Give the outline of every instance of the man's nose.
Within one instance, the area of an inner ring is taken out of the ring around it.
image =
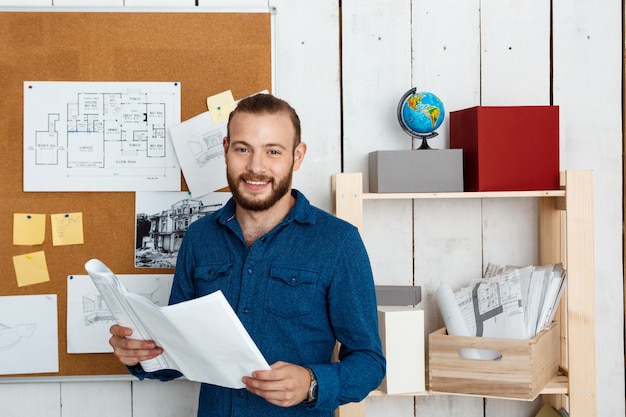
[[[257,173],[264,172],[265,169],[263,155],[262,153],[254,152],[250,157],[248,161],[248,164],[247,169],[251,172]]]

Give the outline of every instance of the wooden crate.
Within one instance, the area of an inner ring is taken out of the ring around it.
[[[527,400],[534,400],[545,386],[558,372],[559,346],[559,327],[557,322],[553,322],[550,326],[531,339],[516,339],[469,337],[460,337],[447,335],[445,327],[429,334],[429,385],[432,392],[450,393]],[[482,360],[461,358],[458,353],[460,348],[470,348],[499,351],[503,356],[497,360]]]

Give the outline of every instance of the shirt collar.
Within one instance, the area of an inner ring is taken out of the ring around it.
[[[287,215],[285,219],[293,220],[302,223],[308,223],[315,224],[314,217],[309,200],[298,190],[292,188],[291,194],[296,200],[295,204]],[[217,221],[224,225],[235,218],[235,207],[236,205],[233,198],[231,197],[224,207],[219,210],[217,216]]]

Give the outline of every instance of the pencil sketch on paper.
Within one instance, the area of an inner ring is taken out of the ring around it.
[[[189,137],[187,141],[187,145],[199,169],[203,168],[208,164],[215,160],[223,161],[223,148],[222,143],[224,135],[220,129],[215,129],[205,132],[201,132],[200,135]]]
[[[208,110],[171,127],[169,131],[176,154],[187,184],[190,195],[194,198],[202,197],[206,194],[228,187],[225,173],[223,141],[228,134],[227,117],[214,119]],[[267,89],[258,93],[268,93]]]
[[[231,198],[231,193],[223,192],[208,193],[196,199],[190,197],[189,193],[177,192],[164,193],[136,192],[136,222],[135,267],[140,268],[146,267],[155,268],[174,268],[176,263],[177,255],[185,233],[191,223],[220,209]]]
[[[110,310],[107,306],[99,292],[96,289],[95,293],[84,294],[82,297],[83,316],[85,326],[98,325],[104,325],[108,327],[115,323],[113,316]],[[144,297],[152,302],[156,305],[161,306],[167,305],[171,283],[159,277],[154,277],[154,279],[147,280],[136,293]]]
[[[115,322],[113,315],[88,275],[69,275],[67,283],[67,345],[68,353],[104,353],[113,351],[108,342],[110,336],[109,329]],[[127,274],[118,276],[121,282],[132,292],[146,298],[156,305],[165,307],[168,303],[173,279],[173,274]]]
[[[30,323],[6,324],[0,323],[0,351],[7,350],[14,347],[23,339],[30,338],[36,330],[36,323]]]
[[[180,83],[169,82],[155,83],[73,82],[38,82],[26,81],[24,85],[24,190],[29,191],[168,191],[180,190],[180,169],[168,131],[171,126],[180,121]]]
[[[0,374],[4,375],[55,372],[59,371],[58,351],[57,294],[44,294],[42,295],[0,296],[0,316],[2,320],[0,324]]]
[[[195,198],[200,197],[206,194],[223,188],[227,186],[225,171],[223,140],[227,133],[227,122],[215,124],[207,111],[173,126],[170,131],[173,144],[190,193]]]

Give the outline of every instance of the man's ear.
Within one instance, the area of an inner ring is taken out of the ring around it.
[[[307,147],[305,143],[304,142],[300,142],[296,147],[294,150],[294,164],[293,169],[294,171],[299,169],[306,153]]]
[[[223,139],[223,147],[224,153],[225,155],[228,151],[229,145],[228,137],[226,135]]]

